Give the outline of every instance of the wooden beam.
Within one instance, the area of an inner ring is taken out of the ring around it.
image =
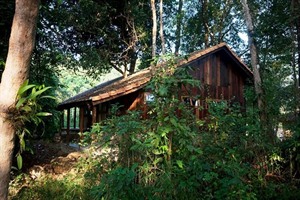
[[[92,109],[92,125],[97,122],[97,106],[93,106]]]
[[[64,128],[64,109],[61,113],[60,118],[60,131],[59,132],[61,137],[62,133],[62,129]]]
[[[79,121],[80,125],[79,124],[80,132],[83,133],[84,131],[84,107],[80,107],[80,117]]]
[[[67,128],[66,132],[67,132],[66,138],[66,142],[68,143],[70,138],[70,108],[68,108],[67,111]]]
[[[77,107],[74,107],[74,110],[73,115],[74,113],[73,117],[74,115],[73,122],[73,126],[75,130],[76,128],[76,121],[77,117],[76,119],[76,113]]]

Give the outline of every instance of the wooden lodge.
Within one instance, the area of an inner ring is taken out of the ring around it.
[[[121,112],[125,114],[127,110],[140,109],[145,109],[146,103],[151,97],[151,93],[145,89],[151,78],[151,68],[146,68],[124,78],[120,77],[101,84],[93,88],[66,100],[58,105],[58,110],[63,111],[64,115],[62,118],[62,131],[68,136],[74,132],[83,132],[89,129],[93,123],[99,122],[107,117],[110,111],[111,105],[118,103],[123,106]],[[192,106],[201,106],[200,111],[196,112],[197,117],[201,118],[207,114],[207,107],[206,100],[212,100],[217,101],[222,100],[238,102],[242,105],[245,103],[244,100],[243,90],[248,80],[252,80],[253,76],[251,71],[240,59],[224,42],[220,44],[206,49],[192,53],[188,58],[178,61],[178,66],[184,67],[188,65],[193,68],[193,77],[200,80],[204,89],[192,91],[192,96],[200,96],[200,99],[194,99],[186,94],[185,90],[181,92],[180,97],[183,101],[190,102]]]

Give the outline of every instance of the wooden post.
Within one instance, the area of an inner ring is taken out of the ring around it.
[[[60,121],[60,128],[59,135],[62,136],[62,131],[64,127],[64,109],[61,113],[60,118],[61,116]]]
[[[73,111],[74,116],[73,114],[74,117],[73,122],[73,126],[75,130],[76,128],[76,113],[77,107],[74,107],[74,113]]]
[[[67,132],[66,138],[66,142],[69,143],[70,135],[70,108],[68,108],[67,111],[67,128],[66,132]]]
[[[92,109],[92,125],[97,122],[97,106],[93,106]]]
[[[103,109],[102,103],[101,103],[99,104],[98,105],[98,116],[99,120],[98,118],[99,122],[102,121],[102,117]]]
[[[79,124],[80,132],[83,133],[84,131],[84,107],[80,107],[80,117],[79,121],[80,125]]]

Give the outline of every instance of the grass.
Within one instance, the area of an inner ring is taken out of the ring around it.
[[[58,174],[42,172],[39,176],[32,176],[32,174],[26,174],[24,173],[17,176],[10,184],[10,194],[9,199],[14,200],[26,200],[30,199],[39,200],[71,200],[92,199],[89,195],[89,191],[92,186],[92,182],[86,179],[84,175],[88,169],[90,168],[84,165],[88,165],[89,161],[86,159],[79,159],[78,163],[73,166],[70,171],[59,175]]]

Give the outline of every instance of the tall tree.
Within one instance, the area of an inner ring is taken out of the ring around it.
[[[181,44],[181,34],[182,24],[183,14],[182,10],[183,6],[183,0],[179,0],[178,11],[177,9],[176,24],[175,41],[175,55],[178,55],[179,53],[180,46]]]
[[[201,12],[198,13],[200,14],[199,18],[203,20],[200,21],[202,21],[204,29],[204,42],[205,48],[208,48],[209,46],[209,31],[210,33],[209,27],[208,20],[209,22],[208,15],[208,0],[199,0],[199,2],[202,6],[202,8]]]
[[[254,81],[255,90],[257,95],[258,100],[258,107],[261,111],[263,106],[262,94],[263,92],[262,87],[261,78],[259,70],[258,54],[254,36],[255,34],[252,18],[248,4],[247,0],[241,0],[241,3],[243,7],[244,15],[247,27],[248,33],[248,41],[250,49],[251,59],[251,64],[253,69]]]
[[[64,1],[50,0],[48,4],[43,4],[41,12],[41,20],[39,32],[43,43],[38,47],[43,47],[60,53],[68,62],[63,65],[73,69],[80,66],[89,71],[89,75],[97,75],[106,73],[113,68],[122,74],[126,70],[130,73],[135,72],[137,57],[142,54],[142,50],[150,50],[149,46],[151,42],[150,36],[151,12],[149,0],[126,0],[122,1],[116,0],[105,0],[101,1],[93,0],[66,0]],[[56,58],[55,53],[53,58]]]
[[[11,168],[13,151],[14,147],[15,129],[12,119],[11,112],[15,107],[17,92],[22,83],[27,79],[31,57],[35,42],[36,25],[39,7],[39,0],[16,0],[15,11],[9,44],[8,57],[7,55],[6,64],[2,77],[2,81],[0,85],[0,150],[1,154],[0,159],[0,199],[3,200],[7,199],[8,190],[8,186],[10,178],[10,172]]]
[[[160,0],[160,32],[161,44],[162,54],[165,54],[165,42],[164,33],[163,16],[164,12],[163,11],[163,0]]]
[[[152,29],[152,57],[153,59],[156,55],[157,43],[156,45],[157,35],[157,18],[156,9],[155,0],[150,0],[152,13],[152,26],[153,24]]]
[[[246,47],[240,44],[244,44],[243,43],[238,35],[242,31],[244,27],[241,26],[241,18],[237,9],[236,1],[230,0],[218,1],[198,0],[184,1],[184,11],[188,8],[189,12],[184,13],[183,20],[185,25],[182,27],[181,50],[186,53],[188,53],[211,46],[215,45],[222,42],[226,42],[230,45],[236,48],[237,53],[243,52]]]
[[[293,19],[296,29],[297,45],[298,63],[298,68],[300,68],[300,13],[300,0],[292,0],[292,15],[293,13],[294,21]],[[299,77],[300,77],[300,69],[298,69]],[[300,81],[299,82],[299,88],[300,86]],[[300,80],[300,78],[298,79]]]
[[[292,17],[292,36],[295,42],[293,43],[297,44],[296,47],[292,48],[293,50],[292,68],[294,81],[294,90],[295,100],[296,102],[294,107],[294,111],[295,115],[299,115],[300,99],[300,90],[299,92],[300,84],[300,0],[293,0],[291,1],[291,5],[292,13],[291,11]],[[295,66],[298,66],[298,79],[297,76],[297,67]],[[296,30],[296,35],[294,32],[294,26]],[[297,58],[296,54],[297,56],[298,54],[298,60]]]

